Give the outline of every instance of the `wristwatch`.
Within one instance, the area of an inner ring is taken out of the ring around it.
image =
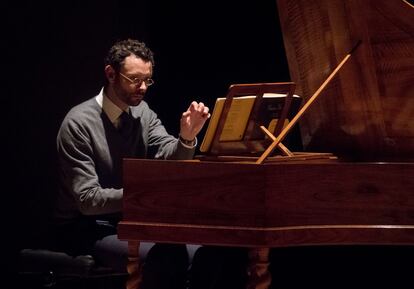
[[[179,140],[185,145],[190,146],[194,146],[195,144],[195,137],[193,140],[189,140],[185,139],[180,135],[179,136]]]

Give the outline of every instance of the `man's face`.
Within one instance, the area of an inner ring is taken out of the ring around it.
[[[120,67],[120,72],[117,76],[113,86],[116,96],[120,101],[130,106],[137,106],[143,99],[145,94],[148,87],[149,80],[152,75],[152,66],[151,62],[146,62],[135,56],[131,55],[125,58],[124,65]]]

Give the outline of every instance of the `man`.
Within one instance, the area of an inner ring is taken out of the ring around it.
[[[154,63],[153,54],[144,43],[129,39],[115,43],[111,48],[105,60],[105,69],[106,83],[98,95],[76,106],[69,111],[62,123],[57,138],[57,146],[59,162],[60,189],[56,202],[55,212],[57,248],[73,255],[92,254],[97,262],[126,273],[127,253],[127,242],[117,239],[116,224],[120,220],[123,192],[121,166],[123,157],[170,159],[192,159],[197,142],[196,137],[210,115],[208,107],[194,101],[182,115],[180,122],[180,131],[178,139],[168,134],[161,122],[143,99],[147,90],[153,83],[152,77]],[[166,244],[140,243],[140,258],[144,262],[142,288],[182,288],[188,264],[188,248],[195,252],[196,246],[191,246]]]

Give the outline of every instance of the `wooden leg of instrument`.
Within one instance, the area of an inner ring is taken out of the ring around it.
[[[126,285],[126,289],[138,289],[140,288],[140,284],[142,280],[141,267],[139,260],[139,245],[140,243],[136,241],[129,241],[128,244],[128,258],[127,271],[129,276],[128,277]]]
[[[247,289],[266,289],[270,287],[271,281],[271,276],[268,270],[269,262],[269,256],[270,248],[253,248],[249,250],[249,255],[248,276],[248,280]]]

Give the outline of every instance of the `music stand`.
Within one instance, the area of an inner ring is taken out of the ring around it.
[[[211,144],[206,156],[211,159],[215,157],[234,157],[239,159],[241,157],[247,160],[251,160],[258,157],[273,141],[274,135],[278,135],[282,130],[285,122],[290,112],[293,97],[293,93],[295,89],[295,83],[291,82],[284,82],[282,83],[265,83],[243,84],[234,84],[230,86],[225,100],[223,109],[220,116]],[[222,135],[234,97],[239,97],[241,96],[255,96],[253,106],[248,118],[246,128],[241,140],[221,140]],[[263,100],[263,94],[268,93],[285,94],[284,103],[273,132],[269,132],[267,128],[258,123],[260,110]],[[281,143],[277,146],[281,150],[282,155],[289,156],[294,155]],[[257,130],[262,130],[261,137],[257,138]]]

